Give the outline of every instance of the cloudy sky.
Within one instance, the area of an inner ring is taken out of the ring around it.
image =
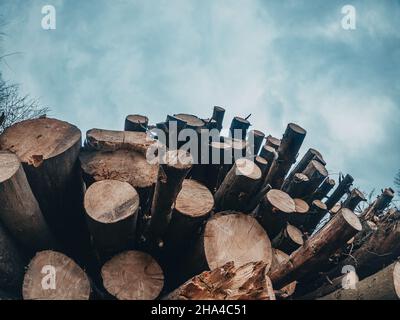
[[[310,147],[320,150],[328,163],[327,167],[334,178],[339,171],[354,175],[356,185],[368,192],[373,188],[379,189],[393,184],[393,177],[400,167],[400,1],[391,0],[379,1],[269,0],[118,0],[114,1],[102,0],[0,0],[0,14],[5,23],[2,53],[16,53],[1,62],[0,69],[5,79],[21,84],[23,90],[51,108],[51,115],[77,125],[84,131],[93,127],[122,129],[125,115],[132,113],[147,114],[153,123],[164,120],[168,113],[192,113],[208,118],[214,105],[226,106],[227,110],[225,125],[229,126],[230,119],[235,115],[245,116],[251,113],[252,127],[281,138],[287,123],[296,122],[308,131],[302,153]],[[56,8],[56,30],[41,29],[42,5],[51,4]],[[351,3],[356,9],[356,30],[343,30],[341,7]]]

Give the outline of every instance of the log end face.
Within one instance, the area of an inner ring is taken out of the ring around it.
[[[2,183],[8,180],[13,177],[20,167],[21,165],[20,161],[18,157],[18,156],[11,152],[7,151],[0,151],[0,183]]]
[[[253,180],[257,180],[261,179],[262,174],[261,170],[254,162],[244,158],[239,158],[241,159],[236,160],[235,165],[236,163],[236,175],[240,175],[245,176]]]
[[[348,224],[352,226],[355,230],[360,231],[362,230],[362,225],[359,219],[355,213],[349,209],[345,208],[341,208],[340,212],[345,220],[346,220]]]
[[[291,213],[295,212],[296,208],[296,206],[294,200],[286,193],[280,190],[276,189],[272,189],[267,193],[265,197],[270,204],[275,208],[285,213]]]
[[[300,246],[302,246],[304,243],[303,235],[301,231],[297,228],[289,224],[288,224],[286,228],[287,232],[289,236],[294,242]]]
[[[101,272],[104,286],[109,293],[120,300],[152,300],[158,297],[164,285],[164,275],[162,270],[158,263],[149,255],[143,252],[137,251],[126,251],[115,256],[103,265]]]
[[[309,205],[304,200],[296,198],[297,199],[293,199],[294,203],[295,201],[295,211],[296,213],[305,214],[309,211]]]
[[[312,205],[320,209],[321,210],[327,210],[327,207],[325,203],[324,203],[320,200],[314,200],[312,203]]]

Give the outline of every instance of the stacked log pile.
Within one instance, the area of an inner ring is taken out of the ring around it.
[[[400,255],[400,212],[391,205],[395,193],[389,187],[362,211],[362,203],[367,200],[361,190],[351,187],[355,180],[348,174],[334,180],[321,153],[311,148],[298,158],[307,131],[297,124],[289,123],[280,139],[259,130],[250,130],[250,117],[234,116],[225,136],[222,132],[225,108],[215,106],[210,119],[182,113],[167,116],[165,121],[152,126],[148,117],[136,114],[125,117],[124,131],[92,129],[87,132],[82,146],[81,130],[67,122],[46,118],[23,121],[6,129],[0,137],[0,299],[112,299],[129,300],[152,299],[188,300],[193,299],[330,299],[400,299],[400,266],[397,260]],[[207,134],[206,144],[195,150],[184,148],[189,141],[184,129],[190,129],[198,139]],[[173,136],[181,134],[185,137],[178,141]]]

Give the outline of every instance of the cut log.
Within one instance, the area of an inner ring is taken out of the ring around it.
[[[303,193],[300,198],[310,199],[312,195],[326,178],[328,176],[328,172],[325,167],[325,166],[320,163],[320,162],[316,160],[312,160],[308,165],[304,171],[302,173],[306,175],[309,179],[309,180],[306,184],[303,189]]]
[[[199,228],[209,216],[214,206],[214,199],[210,191],[205,186],[194,180],[185,179],[183,182],[182,187],[177,197],[172,213],[172,217],[167,230],[164,240],[165,248],[169,255],[173,254],[178,256],[182,253],[179,249],[187,247],[187,244],[192,243]]]
[[[289,255],[300,247],[304,244],[303,235],[301,231],[297,228],[287,223],[287,226],[273,239],[272,244],[273,248],[278,249]]]
[[[314,200],[311,205],[310,208],[309,212],[307,216],[308,217],[305,226],[304,230],[310,235],[311,235],[320,222],[323,217],[327,214],[327,208],[325,204],[319,200]]]
[[[362,229],[361,223],[356,215],[349,209],[344,208],[337,214],[317,233],[306,241],[303,246],[298,249],[291,255],[289,260],[271,274],[271,279],[275,288],[280,288],[290,283],[295,280],[299,280],[306,275],[315,272],[321,264],[326,261],[333,252],[340,248],[351,238]]]
[[[266,146],[264,145],[261,149],[260,153],[260,157],[264,158],[268,163],[267,167],[265,170],[266,173],[265,174],[263,178],[263,186],[265,186],[268,184],[266,180],[270,169],[273,163],[278,157],[278,155],[276,151],[270,146]]]
[[[217,125],[217,129],[220,131],[221,131],[224,117],[225,113],[225,109],[221,107],[217,106],[214,106],[213,112],[212,119],[216,121]]]
[[[291,181],[296,173],[300,173],[304,171],[308,165],[312,160],[315,160],[319,162],[323,165],[325,166],[326,164],[321,154],[321,153],[314,149],[310,148],[304,155],[300,161],[299,161],[295,167],[288,175],[283,185],[284,190]]]
[[[251,124],[248,120],[237,116],[233,118],[231,123],[230,130],[230,137],[237,139],[245,140],[246,139],[247,131]]]
[[[270,274],[275,270],[281,267],[279,266],[284,263],[289,259],[289,255],[278,249],[273,248],[272,251],[272,261],[270,270],[268,274]],[[277,298],[280,299],[285,299],[293,295],[296,289],[297,282],[293,280],[293,282],[282,288],[274,291]]]
[[[144,155],[135,151],[123,150],[119,150],[112,152],[97,151],[93,152],[83,151],[79,157],[84,179],[88,186],[97,181],[106,180],[111,179],[129,183],[136,189],[139,194],[142,211],[146,212],[150,207],[150,197],[153,191],[154,186],[157,180],[158,164],[150,164]]]
[[[342,207],[344,207],[354,211],[357,207],[360,202],[366,201],[366,199],[363,193],[357,189],[355,188],[353,189],[352,189],[346,200],[343,202]]]
[[[136,114],[134,115],[128,115],[125,120],[125,124],[124,129],[125,131],[140,132],[146,132],[148,127],[148,123],[149,121],[148,117],[141,115]]]
[[[259,157],[258,155],[253,158],[254,163],[260,168],[262,176],[261,177],[260,185],[264,180],[268,172],[267,171],[269,165],[268,161],[260,156]]]
[[[261,201],[259,205],[255,210],[255,216],[259,219],[261,224],[267,232],[268,236],[272,239],[276,237],[279,233],[285,226],[288,218],[288,214],[294,213],[296,208],[294,201],[289,195],[282,191],[274,189],[271,189],[265,196]]]
[[[355,289],[346,289],[342,288],[320,299],[321,300],[400,300],[400,262],[395,262],[389,266],[369,277],[368,277],[357,283]]]
[[[16,154],[22,162],[28,181],[46,220],[57,235],[70,245],[71,243],[70,230],[75,230],[76,240],[78,240],[77,234],[79,229],[85,225],[80,213],[83,195],[79,169],[77,161],[81,144],[81,133],[79,129],[69,123],[49,118],[40,118],[32,120],[28,120],[17,123],[5,130],[0,137],[0,149],[10,151]]]
[[[101,274],[103,281],[103,285],[110,294],[119,300],[152,300],[157,298],[161,292],[164,284],[164,278],[163,271],[155,260],[149,255],[143,252],[135,251],[126,251],[117,255],[107,262],[102,266]]]
[[[332,178],[327,177],[314,193],[310,199],[309,198],[309,203],[310,203],[315,200],[322,200],[325,198],[335,185],[335,180],[331,179]]]
[[[55,240],[44,218],[37,202],[32,192],[23,169],[20,161],[16,155],[7,151],[0,151],[0,201],[1,205],[0,214],[0,218],[5,225],[15,238],[27,248],[34,250],[48,249],[55,246]]]
[[[258,130],[251,130],[249,133],[248,138],[250,150],[250,155],[258,155],[264,139],[265,138],[265,134],[262,132]]]
[[[91,290],[89,279],[85,273],[73,260],[61,253],[47,250],[49,251],[42,251],[36,254],[29,264],[24,280],[22,291],[24,300],[88,300],[90,296]]]
[[[186,124],[185,128],[192,129],[197,131],[204,127],[205,123],[205,122],[196,116],[194,115],[181,113],[179,114],[175,114],[174,117],[182,121]]]
[[[299,297],[296,297],[296,299],[301,300],[314,300],[318,298],[320,298],[329,294],[339,289],[343,288],[343,283],[348,283],[348,282],[353,280],[354,274],[355,273],[347,273],[343,275],[332,280],[330,280],[326,279],[326,280],[320,287],[313,291]]]
[[[225,178],[215,194],[215,205],[217,210],[245,210],[249,200],[257,189],[262,176],[260,168],[253,162],[247,159],[243,158],[237,160]]]
[[[270,135],[269,134],[266,138],[265,146],[269,146],[273,148],[276,152],[277,151],[281,143],[281,140],[277,138]]]
[[[390,188],[387,188],[383,190],[382,194],[378,196],[376,200],[368,207],[362,215],[365,219],[370,219],[374,216],[380,214],[387,208],[394,197],[394,190]]]
[[[332,209],[335,204],[348,192],[354,180],[353,177],[347,174],[339,184],[332,194],[330,196],[325,202],[326,205],[328,210]]]
[[[183,181],[191,168],[193,160],[189,154],[184,151],[179,150],[175,151],[168,151],[164,156],[164,158],[159,167],[158,176],[152,203],[150,219],[147,229],[144,236],[147,246],[154,247],[162,247],[162,240],[167,230],[171,217],[173,204],[177,198],[178,194],[181,190]]]
[[[24,270],[26,261],[24,256],[17,244],[2,224],[0,222],[0,288],[5,290],[11,293],[19,294],[22,285],[25,269]]]
[[[295,197],[300,197],[304,194],[304,190],[309,183],[310,181],[308,177],[305,174],[301,173],[296,173],[293,178],[284,190],[286,192],[292,197],[297,198]]]
[[[278,149],[278,158],[272,165],[267,178],[267,183],[271,185],[273,188],[280,189],[282,186],[284,179],[286,175],[289,171],[292,165],[296,160],[297,155],[305,137],[306,131],[302,128],[296,124],[290,123],[287,127],[282,139],[280,145]]]
[[[301,229],[302,230],[304,230],[304,226],[305,226],[308,219],[308,215],[310,207],[309,206],[305,201],[301,199],[296,198],[294,199],[293,199],[295,203],[295,212],[292,213],[288,215],[288,222],[294,226]]]
[[[126,182],[114,180],[103,180],[93,184],[88,188],[84,198],[84,205],[87,216],[87,220],[93,243],[99,254],[103,259],[107,258],[116,253],[129,248],[133,246],[135,238],[135,231],[139,205],[139,197],[135,189]]]
[[[233,262],[229,262],[211,271],[206,271],[197,276],[189,280],[177,289],[164,298],[167,300],[275,300],[274,292],[269,278],[266,274],[266,266],[264,262],[251,262],[236,268]]]
[[[145,155],[147,151],[156,141],[152,139],[144,132],[117,131],[98,129],[90,129],[86,134],[85,148],[88,150],[107,151],[126,150],[130,150],[139,152]]]
[[[222,212],[215,215],[207,222],[204,232],[196,244],[194,252],[182,265],[188,277],[186,279],[207,270],[213,270],[222,266],[228,262],[232,261],[238,267],[250,262],[259,261],[263,261],[266,265],[266,273],[269,270],[272,257],[271,244],[267,235],[263,229],[253,217],[240,213],[226,212]]]
[[[246,152],[248,145],[246,141],[229,137],[221,137],[221,142],[223,142],[229,145],[231,149],[231,157],[232,161],[230,162],[229,162],[228,158],[224,160],[228,160],[223,164],[231,165],[231,167],[234,162],[234,161],[238,159],[246,156]]]

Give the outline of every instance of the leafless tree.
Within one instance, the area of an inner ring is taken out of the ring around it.
[[[1,72],[0,75],[0,134],[6,128],[15,123],[23,120],[37,118],[43,116],[45,116],[48,111],[48,108],[39,106],[37,100],[32,99],[27,95],[20,95],[19,86],[15,84],[10,84],[4,81],[1,77]]]

